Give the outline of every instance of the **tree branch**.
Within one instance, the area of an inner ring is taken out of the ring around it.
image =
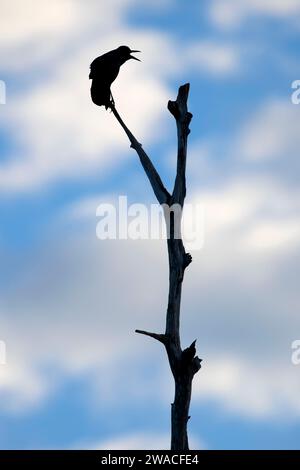
[[[149,332],[142,330],[136,329],[135,332],[140,334],[148,336],[153,338],[164,344],[165,344],[166,340],[166,338],[164,334],[160,334]]]
[[[179,87],[178,95],[176,101],[168,101],[168,108],[170,112],[174,117],[176,121],[177,129],[178,148],[177,153],[177,171],[172,197],[172,203],[178,203],[183,207],[186,191],[186,180],[185,176],[186,166],[187,144],[187,139],[190,132],[189,125],[193,115],[187,110],[187,103],[190,85],[188,83]]]
[[[165,188],[158,173],[140,144],[126,126],[113,105],[111,107],[113,113],[127,135],[131,143],[131,147],[135,149],[138,155],[159,203],[163,205],[168,237],[169,275],[169,292],[165,334],[160,334],[139,330],[135,332],[154,338],[164,344],[175,383],[175,395],[171,410],[171,450],[184,451],[189,450],[187,427],[192,387],[192,380],[201,367],[201,361],[196,354],[195,340],[188,348],[182,350],[180,343],[180,312],[182,284],[185,270],[192,261],[191,255],[185,252],[180,230],[182,214],[186,192],[186,168],[187,142],[189,131],[189,125],[193,115],[187,111],[187,103],[189,91],[189,83],[179,87],[178,95],[176,101],[169,101],[168,108],[176,120],[178,145],[177,154],[177,169],[172,196]],[[181,210],[172,210],[175,205],[179,205]]]
[[[149,180],[153,190],[157,199],[160,204],[167,204],[169,201],[171,196],[165,187],[160,177],[151,160],[143,149],[141,144],[137,140],[125,124],[116,109],[114,105],[111,105],[111,109],[118,122],[119,122],[129,139],[131,146],[137,153],[140,159],[142,165]]]
[[[177,154],[177,169],[173,192],[171,199],[171,205],[180,204],[181,210],[173,213],[173,218],[168,221],[170,225],[168,228],[170,235],[168,241],[168,250],[169,258],[170,278],[169,297],[166,324],[166,335],[172,338],[177,350],[176,354],[179,355],[181,350],[180,341],[180,318],[181,288],[185,269],[192,261],[192,257],[185,251],[181,236],[182,209],[183,209],[186,192],[186,178],[185,174],[186,170],[187,140],[189,132],[189,125],[192,118],[192,114],[188,112],[187,103],[189,92],[189,85],[188,83],[179,87],[176,101],[168,101],[168,107],[169,111],[174,117],[176,121],[178,145]]]

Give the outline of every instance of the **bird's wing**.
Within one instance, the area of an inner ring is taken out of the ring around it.
[[[106,68],[111,64],[113,60],[113,56],[112,51],[109,52],[104,54],[94,59],[92,63],[90,65],[90,73],[89,78],[95,78],[96,74],[98,77],[104,69],[108,69]]]
[[[101,56],[94,59],[94,60],[90,65],[90,71],[89,78],[95,78],[95,76],[100,74],[102,68],[102,71],[105,64],[105,60],[103,60],[103,56]]]
[[[119,68],[116,64],[115,60],[114,51],[111,51],[98,57],[90,64],[90,69],[89,79],[98,78],[102,76],[105,76],[105,80],[111,83],[117,77]]]

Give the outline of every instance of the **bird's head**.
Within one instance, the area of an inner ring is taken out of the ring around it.
[[[133,59],[139,61],[141,60],[131,55],[131,53],[139,52],[141,51],[136,50],[132,50],[127,46],[121,46],[115,51],[117,51],[119,55],[122,62],[123,63],[127,61],[128,60]]]

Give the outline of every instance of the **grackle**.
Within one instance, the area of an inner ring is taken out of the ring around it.
[[[114,106],[114,102],[110,88],[113,81],[115,80],[119,73],[120,68],[128,59],[140,60],[130,54],[132,53],[141,51],[133,50],[126,46],[121,46],[96,58],[91,64],[89,78],[92,79],[91,92],[91,96],[92,100],[96,105],[100,106],[104,105],[106,109],[109,107]]]

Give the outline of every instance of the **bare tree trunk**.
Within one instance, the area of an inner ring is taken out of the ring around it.
[[[195,341],[187,348],[182,350],[180,340],[180,312],[182,284],[185,270],[192,261],[190,254],[186,253],[183,244],[181,234],[181,221],[186,191],[186,180],[185,176],[186,168],[187,140],[189,132],[189,125],[193,115],[188,112],[187,104],[189,89],[189,83],[179,87],[178,95],[176,101],[169,101],[168,108],[176,120],[178,144],[177,159],[177,171],[172,195],[167,191],[163,184],[159,175],[145,151],[124,123],[114,106],[112,106],[112,111],[127,135],[131,143],[131,147],[135,149],[138,155],[159,203],[163,206],[168,236],[169,278],[169,292],[165,334],[160,334],[139,330],[135,332],[152,337],[164,344],[175,383],[175,397],[171,407],[171,449],[181,451],[189,450],[187,427],[192,388],[192,381],[194,376],[199,370],[201,366],[201,361],[196,355]]]

